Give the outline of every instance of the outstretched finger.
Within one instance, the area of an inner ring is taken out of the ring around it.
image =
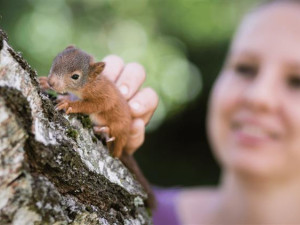
[[[112,81],[115,82],[118,78],[120,75],[122,71],[124,66],[124,62],[123,59],[118,56],[114,55],[109,55],[103,59],[103,62],[105,62],[105,67],[102,73],[102,74],[108,78]]]

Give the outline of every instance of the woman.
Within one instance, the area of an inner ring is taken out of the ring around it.
[[[249,14],[242,23],[233,41],[226,61],[212,92],[208,117],[208,130],[212,147],[223,170],[219,188],[184,190],[176,191],[171,200],[174,209],[172,218],[165,213],[165,217],[158,213],[166,211],[159,206],[154,219],[156,224],[160,224],[158,218],[164,224],[293,224],[300,224],[300,75],[300,1],[294,0],[285,0],[267,3]],[[146,124],[157,104],[157,100],[152,101],[148,94],[138,94],[140,98],[134,105],[139,106],[142,113],[141,125]],[[139,85],[133,82],[126,85],[134,94]],[[143,136],[143,132],[141,128],[138,135]],[[151,96],[156,95],[151,90]],[[135,148],[130,148],[133,153]]]
[[[211,97],[208,124],[210,140],[216,155],[223,169],[221,187],[215,190],[209,190],[207,195],[203,191],[185,192],[181,193],[178,199],[178,209],[181,213],[181,221],[186,224],[196,223],[225,224],[243,223],[258,224],[276,224],[300,223],[300,125],[300,27],[300,1],[277,1],[263,6],[253,12],[245,19],[237,33],[232,45],[224,67],[216,83]]]

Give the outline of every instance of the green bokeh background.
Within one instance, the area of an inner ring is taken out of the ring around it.
[[[143,146],[136,152],[136,157],[145,174],[153,184],[164,186],[215,185],[218,181],[219,169],[211,153],[207,140],[205,124],[207,104],[210,89],[221,67],[227,51],[230,39],[245,12],[257,4],[259,0],[84,0],[12,0],[8,1],[0,0],[0,27],[8,33],[10,44],[23,55],[37,71],[39,75],[47,75],[52,61],[55,55],[68,45],[73,44],[92,54],[99,60],[110,54],[115,54],[121,56],[125,62],[139,62],[144,66],[147,72],[147,79],[144,86],[149,86],[156,90],[160,97],[159,106],[147,128],[146,140]]]

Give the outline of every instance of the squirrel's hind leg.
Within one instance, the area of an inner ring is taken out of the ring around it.
[[[108,144],[109,142],[113,142],[115,139],[115,137],[110,137],[110,132],[109,127],[105,126],[94,126],[93,130],[94,130],[95,135],[102,141],[105,143],[103,144]]]
[[[94,132],[99,139],[105,144],[113,156],[114,157],[120,158],[123,148],[124,147],[126,143],[126,139],[122,138],[124,137],[120,137],[114,138],[116,137],[110,137],[109,133],[109,127],[105,126],[96,126],[92,129],[94,129]]]
[[[113,143],[112,152],[113,157],[115,157],[120,158],[121,156],[126,143],[127,143],[127,136],[121,135],[119,135]]]

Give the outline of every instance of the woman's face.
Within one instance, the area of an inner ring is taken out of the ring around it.
[[[287,3],[268,6],[255,12],[244,21],[234,41],[223,69],[214,87],[210,104],[208,129],[212,144],[218,158],[226,170],[230,170],[262,176],[288,177],[293,176],[300,176],[300,4]]]

